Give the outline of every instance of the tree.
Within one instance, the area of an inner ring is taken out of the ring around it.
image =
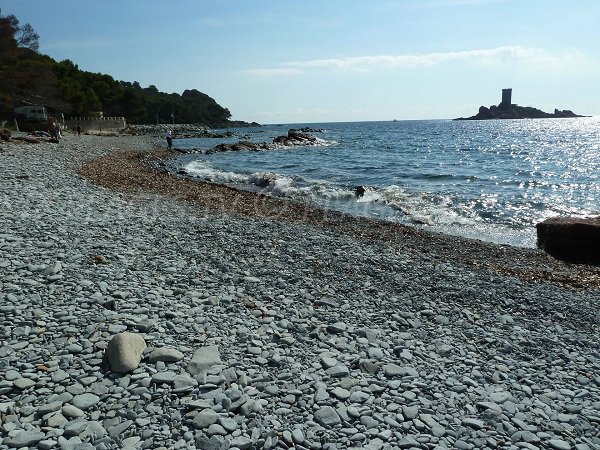
[[[19,21],[14,15],[10,15],[0,19],[0,33],[2,37],[3,43],[12,39],[12,40],[16,46],[29,49],[37,52],[39,48],[39,35],[28,22],[22,26],[19,25]]]
[[[102,104],[99,99],[95,92],[90,87],[85,92],[82,105],[83,109],[84,115],[88,115],[92,113],[102,112]]]
[[[27,23],[17,31],[16,40],[18,46],[30,49],[37,52],[39,48],[39,35],[33,28],[29,23]]]
[[[182,94],[161,92],[153,85],[143,88],[138,81],[129,82],[116,80],[109,75],[83,71],[73,62],[69,60],[58,62],[47,56],[37,52],[39,36],[29,24],[21,26],[14,15],[0,18],[0,119],[10,118],[14,106],[27,105],[45,105],[49,111],[70,115],[83,116],[102,110],[105,116],[124,116],[133,123],[153,123],[157,121],[170,122],[173,113],[179,123],[193,123],[211,126],[226,126],[231,115],[228,109],[222,107],[211,97],[195,89],[186,90]]]

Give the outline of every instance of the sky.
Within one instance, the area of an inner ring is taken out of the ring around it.
[[[550,111],[567,108],[584,115],[600,115],[600,0],[183,0],[0,0],[1,15],[15,14],[21,24],[30,23],[40,36],[40,52],[58,60],[70,59],[83,70],[110,74],[114,79],[156,86],[160,91],[181,93],[186,89],[196,89],[207,94],[232,112],[232,119],[268,123],[309,123],[382,120],[443,119],[474,115],[480,106],[500,103],[502,88],[513,88],[513,103]]]

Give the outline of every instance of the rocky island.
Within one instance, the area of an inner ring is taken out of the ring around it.
[[[548,113],[533,107],[524,107],[511,103],[512,89],[502,89],[502,102],[498,105],[493,105],[488,108],[484,106],[480,106],[478,113],[473,116],[465,118],[461,117],[453,120],[480,120],[503,119],[522,119],[545,118],[563,118],[586,117],[576,114],[570,110],[563,110],[555,109],[553,113]]]

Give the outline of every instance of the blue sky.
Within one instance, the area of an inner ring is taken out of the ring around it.
[[[513,102],[550,111],[557,107],[588,115],[600,115],[600,2],[596,0],[291,0],[54,0],[3,0],[0,5],[3,15],[15,14],[22,24],[29,22],[40,35],[40,51],[58,60],[71,59],[83,70],[106,73],[119,80],[138,81],[143,87],[153,84],[161,91],[181,93],[185,89],[195,88],[215,98],[219,104],[230,109],[234,119],[272,123],[451,118],[475,114],[480,105],[499,104],[502,88],[513,87]]]

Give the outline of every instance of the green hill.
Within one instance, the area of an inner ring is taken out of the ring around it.
[[[241,122],[230,122],[231,115],[229,110],[219,105],[213,98],[195,89],[186,90],[181,94],[160,92],[153,84],[144,88],[137,82],[117,81],[109,75],[80,70],[70,59],[58,62],[48,56],[37,52],[39,36],[28,23],[22,27],[15,16],[0,17],[0,120],[11,120],[14,107],[29,105],[44,105],[50,113],[68,116],[89,116],[100,111],[106,116],[125,116],[128,122],[136,124],[169,123],[175,118],[176,122],[204,125],[212,127],[241,126]]]

